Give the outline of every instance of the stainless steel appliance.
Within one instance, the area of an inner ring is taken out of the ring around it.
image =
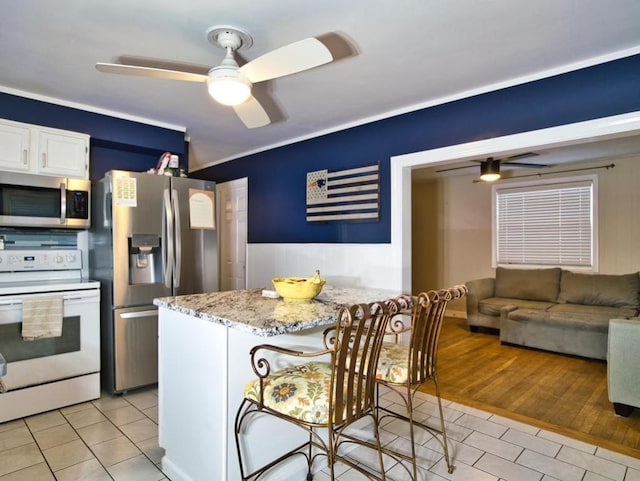
[[[3,172],[0,181],[0,227],[22,227],[88,229],[90,225],[90,181],[88,180],[30,174]]]
[[[93,186],[93,224],[90,233],[90,275],[102,282],[101,324],[102,348],[102,376],[104,388],[111,392],[120,392],[157,382],[157,309],[153,304],[153,298],[216,291],[218,287],[218,241],[215,226],[215,184],[207,181],[120,171],[111,171]]]
[[[100,355],[99,282],[82,279],[82,252],[76,249],[56,246],[51,249],[46,241],[36,246],[31,240],[23,246],[17,246],[4,232],[2,237],[7,245],[8,250],[0,250],[0,352],[5,359],[4,374],[0,381],[0,423],[61,407],[98,398],[100,394]],[[62,336],[29,340],[22,337],[24,305],[32,300],[57,298],[62,305]]]

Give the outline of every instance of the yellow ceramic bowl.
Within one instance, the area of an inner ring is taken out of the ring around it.
[[[326,280],[320,279],[320,282],[307,282],[307,278],[297,277],[279,277],[271,279],[277,293],[286,301],[296,301],[298,302],[309,301],[316,297],[321,292]]]

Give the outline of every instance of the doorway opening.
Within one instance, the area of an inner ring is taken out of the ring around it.
[[[532,150],[547,150],[572,145],[593,143],[618,138],[636,136],[640,139],[640,111],[632,113],[592,120],[462,144],[397,156],[391,158],[391,252],[393,264],[392,285],[407,293],[411,291],[411,225],[412,207],[411,194],[412,170],[428,166],[441,165],[492,156],[501,157],[513,155]],[[640,153],[640,140],[638,144]]]

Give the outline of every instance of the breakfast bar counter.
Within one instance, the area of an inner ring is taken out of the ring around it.
[[[240,478],[235,444],[234,427],[236,411],[241,402],[244,385],[255,376],[250,364],[249,350],[257,344],[272,344],[307,351],[322,349],[322,332],[335,322],[340,306],[384,300],[400,293],[391,291],[325,286],[320,295],[310,302],[291,302],[262,296],[262,289],[241,290],[189,295],[155,299],[153,303],[159,307],[159,444],[166,451],[162,460],[162,471],[173,481],[236,480]],[[273,419],[256,418],[250,425],[251,446],[264,446],[250,453],[249,463],[257,465],[305,439],[301,430],[283,428],[282,423],[272,426]],[[306,472],[304,463],[287,463],[263,479],[294,480],[304,479]],[[272,358],[273,365],[283,366],[283,359]]]

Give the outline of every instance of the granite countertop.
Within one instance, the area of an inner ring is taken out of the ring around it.
[[[334,323],[340,306],[378,301],[394,297],[401,292],[360,288],[339,288],[325,285],[321,294],[310,302],[287,302],[281,299],[275,299],[262,296],[262,289],[238,290],[168,297],[154,299],[154,305],[233,328],[245,331],[260,336],[266,337],[305,330]]]

